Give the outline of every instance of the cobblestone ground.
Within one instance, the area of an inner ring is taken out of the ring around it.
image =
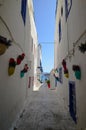
[[[17,121],[17,125],[15,129],[16,130],[76,130],[75,125],[70,116],[69,117],[69,113],[65,110],[64,109],[59,101],[57,94],[57,90],[51,90],[47,88],[47,86],[42,85],[42,86],[39,91],[33,92],[32,91],[32,95],[28,97],[27,103],[26,104],[25,109],[21,115],[19,120]]]

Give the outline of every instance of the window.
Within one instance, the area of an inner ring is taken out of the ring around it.
[[[67,19],[71,9],[72,4],[72,0],[65,0],[65,9],[66,21]]]
[[[63,16],[63,7],[61,7],[61,16]]]
[[[61,40],[61,20],[59,20],[59,43]]]
[[[23,20],[25,26],[26,18],[26,10],[27,0],[22,0],[21,7],[21,13]]]
[[[62,83],[63,82],[62,75],[62,68],[59,68],[59,82]]]
[[[76,106],[76,91],[75,82],[73,81],[69,81],[69,109],[70,115],[76,124],[77,122],[77,112],[76,109],[77,111]]]

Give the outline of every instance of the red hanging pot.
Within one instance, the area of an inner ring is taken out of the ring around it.
[[[46,84],[48,85],[48,88],[50,88],[50,83]]]
[[[62,65],[65,66],[66,66],[66,62],[63,58]]]
[[[22,60],[24,59],[25,55],[23,52],[22,54],[17,57],[17,65],[21,64]]]

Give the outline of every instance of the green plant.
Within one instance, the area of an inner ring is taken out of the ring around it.
[[[47,83],[50,84],[50,80],[47,80]]]

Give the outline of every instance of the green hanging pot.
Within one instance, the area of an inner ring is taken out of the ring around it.
[[[20,73],[20,77],[23,78],[24,76],[24,72],[22,70]]]
[[[76,79],[80,80],[81,78],[81,71],[75,71],[75,75]]]

